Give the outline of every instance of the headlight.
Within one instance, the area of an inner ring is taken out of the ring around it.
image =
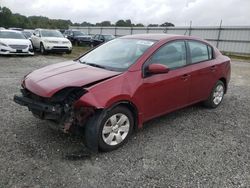
[[[6,46],[7,48],[7,45],[1,42],[0,41],[0,46]]]

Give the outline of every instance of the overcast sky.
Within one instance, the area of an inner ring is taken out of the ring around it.
[[[133,23],[142,23],[144,24],[155,23],[159,24],[167,21],[173,23],[177,26],[187,26],[191,19],[194,26],[208,26],[219,25],[220,20],[223,19],[223,25],[250,25],[250,0],[0,0],[0,6],[5,6],[11,9],[15,13],[19,13],[27,16],[38,15],[46,16],[46,17],[58,19],[70,19],[71,21],[80,23],[84,21],[94,23],[109,20],[113,23],[120,19],[131,19]]]

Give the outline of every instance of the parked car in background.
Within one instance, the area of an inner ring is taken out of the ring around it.
[[[45,54],[49,52],[62,52],[71,53],[72,49],[72,45],[70,41],[63,36],[58,30],[41,29],[37,29],[34,31],[34,35],[31,36],[31,40],[34,48],[35,49],[39,50],[42,54]]]
[[[33,35],[34,30],[24,30],[22,31],[21,31],[26,38],[31,40],[31,36]]]
[[[91,39],[93,38],[89,35],[86,35],[86,34],[78,30],[67,30],[64,32],[64,36],[69,39],[72,43],[72,44],[76,45],[87,44],[85,45],[90,45],[91,43]]]
[[[107,35],[97,34],[92,38],[91,45],[92,47],[97,46],[105,42],[107,42],[116,38],[115,37],[114,35]]]
[[[52,65],[37,70],[24,77],[22,85],[22,95],[13,97],[16,103],[28,107],[34,116],[59,122],[66,131],[73,130],[77,127],[84,127],[85,144],[89,149],[107,151],[114,150],[126,142],[134,129],[142,127],[143,123],[151,119],[198,102],[203,102],[208,108],[215,108],[220,105],[227,90],[230,79],[230,59],[220,53],[218,49],[204,40],[195,37],[178,35],[156,34],[142,34],[121,37],[103,44],[75,60]]]
[[[13,54],[24,55],[34,55],[33,47],[32,46],[31,41],[25,38],[23,34],[19,31],[12,30],[8,30],[4,29],[5,30],[0,30],[0,54],[5,55]]]
[[[12,27],[8,29],[11,30],[22,31],[24,29],[20,28],[19,28]]]

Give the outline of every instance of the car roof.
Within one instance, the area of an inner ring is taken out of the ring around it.
[[[129,35],[121,37],[121,38],[136,39],[150,40],[154,40],[158,41],[170,39],[190,39],[201,40],[198,38],[184,35],[168,34],[136,34],[132,35]]]

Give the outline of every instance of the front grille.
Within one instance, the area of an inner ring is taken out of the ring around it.
[[[68,47],[64,46],[54,46],[53,49],[68,49]]]
[[[29,45],[8,45],[12,48],[18,50],[26,49],[28,46]]]

